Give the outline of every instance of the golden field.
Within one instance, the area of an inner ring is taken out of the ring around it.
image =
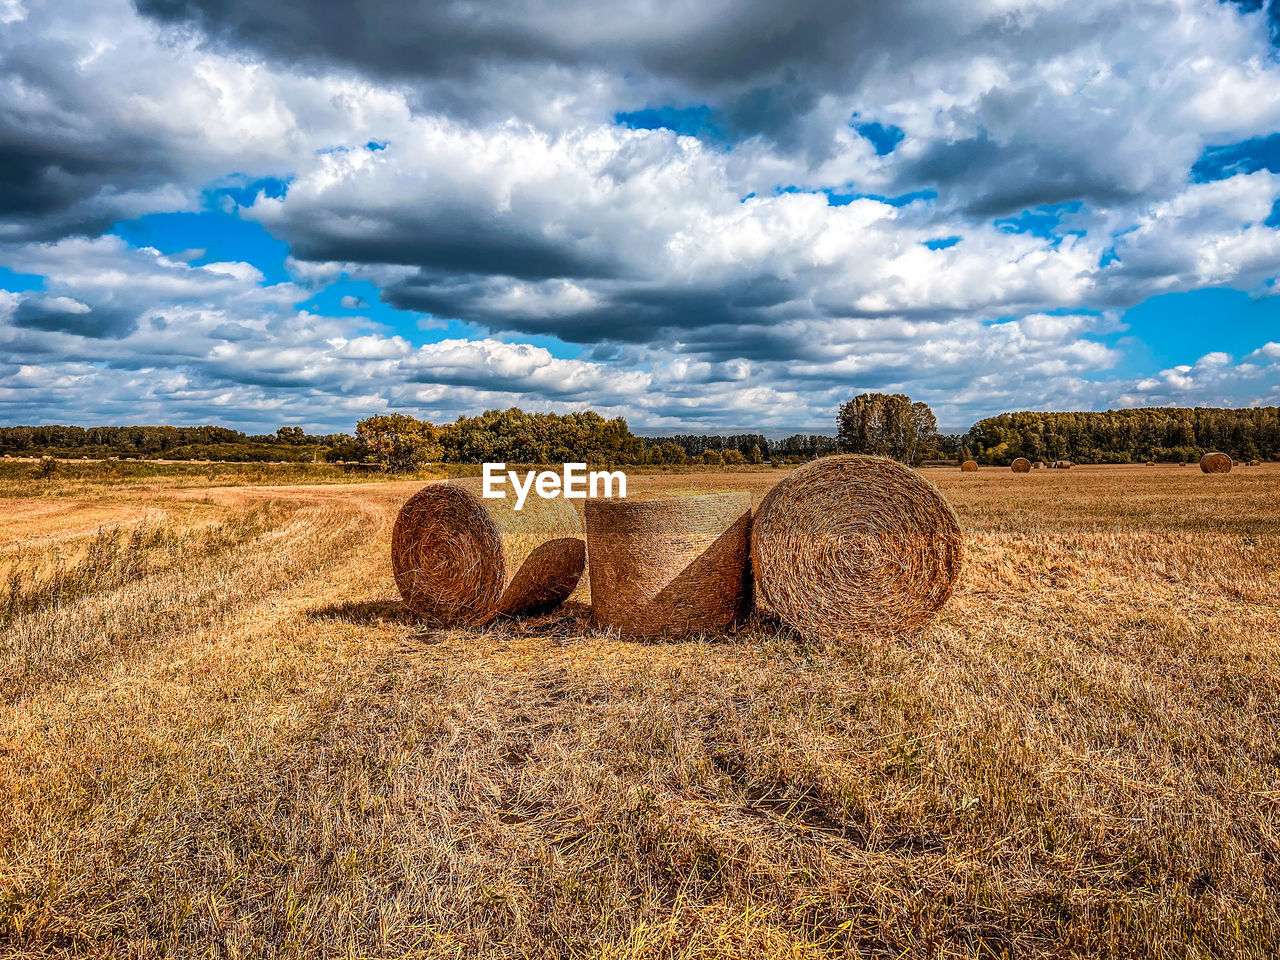
[[[338,472],[65,466],[49,478],[27,463],[0,466],[0,953],[7,955],[455,957],[1273,957],[1280,953],[1280,464],[1206,477],[1194,467],[1078,467],[1069,471],[924,470],[955,506],[966,533],[967,561],[954,599],[922,637],[892,645],[815,645],[760,617],[731,635],[658,643],[627,642],[591,629],[586,594],[551,616],[478,630],[427,630],[402,610],[391,578],[387,541],[397,507],[421,482],[345,482]],[[781,471],[631,477],[632,490],[667,486],[749,489],[758,501]]]

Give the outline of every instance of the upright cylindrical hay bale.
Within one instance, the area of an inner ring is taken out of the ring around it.
[[[883,638],[912,636],[930,622],[952,594],[962,563],[962,533],[951,506],[926,479],[898,462],[878,457],[847,455],[819,459],[785,477],[764,497],[752,526],[752,567],[760,600],[805,636]]]
[[[484,499],[478,479],[431,484],[404,503],[392,531],[392,565],[396,584],[407,606],[420,616],[442,625],[482,625],[501,615],[533,614],[547,611],[567,599],[577,585],[585,565],[585,541],[582,520],[568,500],[529,496],[517,512],[514,498]]]
[[[964,472],[977,472],[979,468],[977,463],[972,460],[966,460],[961,465],[961,470]]]
[[[588,500],[585,507],[592,609],[596,624],[632,636],[680,635],[725,629],[750,611],[749,544],[752,499],[747,491],[704,495]]]
[[[1045,469],[1045,464],[1041,461],[1037,461],[1032,464],[1032,470]]]
[[[1011,470],[1015,473],[1028,473],[1031,469],[1031,464],[1028,459],[1019,457],[1013,460],[1011,464]]]
[[[1204,474],[1214,474],[1229,473],[1233,467],[1232,459],[1229,455],[1219,452],[1210,452],[1201,457],[1200,468]]]

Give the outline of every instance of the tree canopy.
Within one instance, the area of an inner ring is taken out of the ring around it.
[[[886,456],[912,465],[935,451],[938,438],[936,419],[930,407],[922,402],[912,402],[909,396],[899,394],[863,393],[841,406],[837,418],[837,443],[840,451]]]
[[[1280,457],[1280,407],[1262,407],[1241,409],[1205,408],[1140,408],[1099,412],[1010,412],[978,421],[964,437],[964,444],[981,463],[1004,464],[1019,456],[1033,460],[1069,460],[1082,463],[1189,462],[1212,450],[1223,451],[1238,459],[1272,459]]]

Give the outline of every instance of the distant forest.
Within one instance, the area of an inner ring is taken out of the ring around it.
[[[1019,456],[1034,460],[1069,460],[1080,463],[1179,462],[1197,461],[1203,453],[1216,450],[1231,454],[1236,459],[1280,459],[1280,407],[1261,407],[1241,409],[1203,408],[1146,408],[1096,412],[1058,413],[1023,412],[1003,414],[978,421],[964,437],[962,455],[971,455],[982,463],[1004,464]]]
[[[773,442],[762,434],[643,436],[633,434],[624,418],[607,419],[592,411],[567,414],[531,413],[516,408],[489,411],[440,425],[402,414],[378,415],[359,421],[353,434],[310,435],[297,426],[282,426],[274,434],[252,435],[219,426],[0,426],[0,455],[264,462],[340,462],[396,471],[412,470],[429,463],[549,463],[569,461],[616,465],[797,463],[838,452],[879,453],[913,463],[972,458],[987,464],[1007,464],[1017,457],[1085,463],[1169,462],[1192,461],[1209,450],[1221,450],[1238,459],[1280,459],[1280,408],[1154,408],[1072,413],[1018,412],[982,419],[965,434],[939,434],[930,408],[903,395],[863,394],[843,405],[835,423],[836,435],[798,434]]]

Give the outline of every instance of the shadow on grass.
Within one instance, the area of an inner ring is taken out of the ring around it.
[[[419,620],[400,600],[386,600],[384,601],[349,601],[317,607],[308,611],[308,616],[315,619],[334,620],[363,625],[398,624],[419,625]]]
[[[758,612],[725,631],[707,631],[684,636],[677,635],[636,638],[622,638],[614,631],[594,626],[590,604],[568,600],[550,612],[533,616],[499,617],[487,625],[454,627],[432,623],[421,618],[397,599],[376,601],[349,601],[321,606],[309,610],[307,615],[314,619],[336,621],[366,626],[403,625],[416,628],[415,639],[419,642],[435,642],[443,639],[452,630],[493,636],[495,640],[529,638],[540,638],[561,643],[589,641],[596,639],[624,639],[647,645],[679,644],[693,641],[715,643],[739,644],[747,640],[771,639],[796,642],[798,635],[774,619]]]

